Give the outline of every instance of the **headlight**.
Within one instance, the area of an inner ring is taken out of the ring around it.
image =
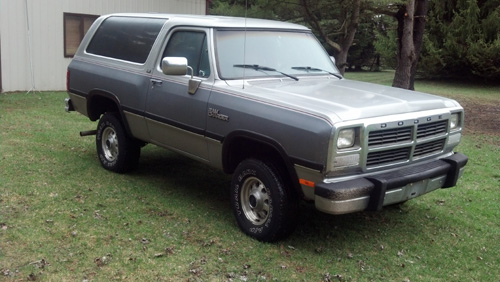
[[[454,113],[456,114],[452,114],[450,118],[450,130],[453,130],[458,128],[460,124],[460,117],[459,113]]]
[[[353,146],[355,142],[355,130],[351,128],[352,129],[344,129],[339,132],[339,135],[337,141],[337,148],[340,149],[348,148]]]

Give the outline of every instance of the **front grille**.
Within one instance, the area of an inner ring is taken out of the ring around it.
[[[426,124],[422,124],[418,125],[417,132],[417,139],[424,138],[441,134],[446,133],[448,124],[448,120],[444,120],[440,121]]]
[[[399,163],[439,153],[443,151],[445,146],[446,136],[448,129],[448,119],[440,120],[425,123],[420,120],[420,122],[412,122],[412,126],[398,127],[392,127],[385,129],[380,129],[368,132],[367,137],[368,152],[366,156],[366,167],[370,168],[385,165]]]
[[[416,157],[420,157],[431,154],[435,153],[440,152],[444,149],[445,139],[441,139],[443,140],[439,140],[422,144],[417,145],[414,152],[413,156]]]
[[[368,146],[372,147],[373,146],[380,146],[388,144],[398,143],[400,142],[411,141],[412,137],[412,127],[406,127],[402,128],[396,128],[384,130],[372,131],[369,134],[369,139]]]
[[[367,161],[367,166],[372,166],[381,165],[387,163],[397,162],[409,160],[411,149],[412,148],[408,147],[407,148],[403,148],[384,151],[376,152],[372,152],[368,154]]]

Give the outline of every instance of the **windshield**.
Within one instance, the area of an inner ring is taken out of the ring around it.
[[[219,74],[222,79],[235,79],[272,76],[283,76],[292,77],[305,75],[330,74],[338,74],[338,71],[326,52],[312,33],[300,32],[274,31],[256,31],[230,30],[219,30],[216,34],[216,48]],[[246,48],[243,47],[246,41]]]

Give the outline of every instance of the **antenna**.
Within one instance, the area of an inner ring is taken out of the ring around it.
[[[245,3],[245,15],[244,22],[245,20],[244,27],[244,38],[243,55],[243,65],[246,65],[246,44],[247,26],[247,18],[248,4],[248,0],[246,0]],[[243,74],[242,89],[245,89],[245,74],[246,68],[243,68]]]
[[[28,53],[30,65],[31,85],[31,86],[30,90],[25,94],[28,94],[33,91],[34,92],[38,92],[35,85],[34,75],[33,60],[33,56],[31,48],[32,43],[31,38],[31,34],[29,18],[28,7],[28,0],[25,0],[25,12],[26,16],[27,32]]]

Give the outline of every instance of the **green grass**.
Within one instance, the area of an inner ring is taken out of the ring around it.
[[[458,80],[421,79],[417,79],[415,82],[415,90],[422,92],[434,94],[449,97],[458,98],[478,98],[490,100],[498,102],[500,98],[500,84],[488,83],[481,83],[476,81]],[[347,72],[345,75],[346,78],[391,86],[394,78],[394,71],[388,70],[377,72]]]
[[[101,168],[96,156],[93,137],[79,137],[78,131],[94,129],[96,125],[77,113],[65,113],[63,107],[64,92],[45,92],[40,94],[0,94],[0,280],[7,281],[34,279],[45,281],[104,281],[111,280],[152,281],[199,281],[289,281],[293,280],[316,281],[493,281],[500,277],[499,219],[500,183],[500,146],[495,135],[465,136],[459,150],[471,157],[466,173],[456,188],[440,190],[378,213],[359,213],[341,216],[326,215],[305,204],[301,208],[297,231],[289,239],[274,244],[260,243],[244,235],[238,228],[229,205],[229,176],[174,153],[149,145],[143,149],[139,168],[132,173],[124,175],[111,173]],[[474,93],[474,89],[466,88],[456,94]],[[486,93],[490,100],[494,93]]]

